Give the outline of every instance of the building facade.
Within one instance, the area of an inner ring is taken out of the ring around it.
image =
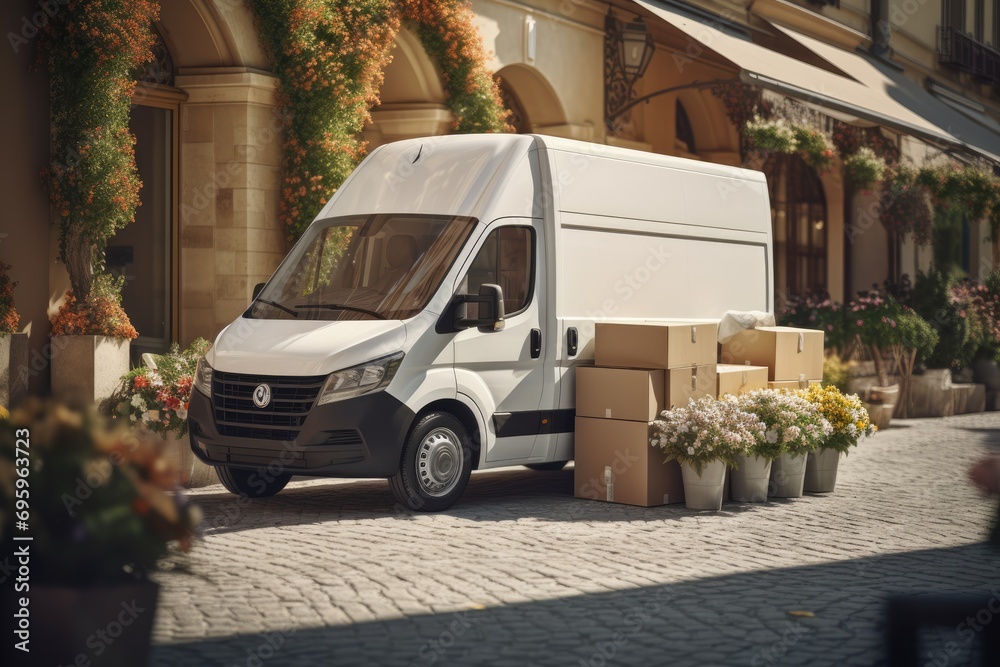
[[[734,165],[745,163],[740,130],[718,93],[720,85],[748,82],[776,100],[791,99],[819,126],[832,121],[879,129],[915,167],[954,156],[989,164],[1000,152],[1000,0],[693,0],[689,2],[654,0],[472,0],[476,21],[518,132],[540,133]],[[288,248],[278,215],[282,140],[274,74],[256,35],[252,13],[241,0],[162,0],[155,60],[141,75],[131,118],[143,187],[137,221],[110,241],[108,268],[126,277],[123,304],[142,336],[132,345],[139,353],[214,335],[247,307],[254,285],[267,279]],[[890,257],[901,274],[946,261],[974,275],[991,271],[997,254],[986,223],[961,217],[949,223],[946,247],[918,248],[910,239],[895,244],[877,221],[878,193],[846,188],[840,162],[818,171],[791,155],[752,165],[768,172],[774,222],[776,287],[782,295],[822,289],[838,300],[886,278]],[[0,64],[4,82],[20,96],[17,103],[4,105],[3,145],[10,151],[2,167],[6,209],[0,237],[0,258],[13,265],[17,304],[32,345],[32,390],[47,388],[48,321],[69,285],[64,270],[56,260],[58,237],[38,175],[48,160],[47,81],[34,64],[37,28],[46,18],[38,0],[16,0],[0,8],[10,48]],[[401,31],[365,136],[371,146],[406,138],[448,133],[452,122],[440,76],[414,34]],[[638,18],[651,41],[648,66],[641,76],[621,76],[621,31]]]

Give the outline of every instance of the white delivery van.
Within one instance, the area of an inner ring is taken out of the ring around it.
[[[240,318],[225,329],[199,365],[189,411],[192,448],[201,460],[216,467],[222,483],[232,492],[258,498],[279,492],[293,475],[387,478],[398,501],[413,509],[433,511],[449,508],[462,493],[473,470],[515,465],[556,470],[573,457],[574,366],[592,363],[595,321],[718,320],[726,310],[772,310],[771,221],[767,187],[762,173],[552,137],[521,135],[468,135],[409,140],[382,146],[370,154],[335,194]]]

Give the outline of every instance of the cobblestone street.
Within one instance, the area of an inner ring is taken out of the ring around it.
[[[295,482],[276,498],[243,503],[217,486],[195,492],[210,527],[189,558],[190,571],[162,574],[152,664],[161,665],[548,665],[867,665],[883,663],[883,612],[885,595],[897,592],[987,592],[1000,585],[1000,553],[982,543],[997,507],[967,483],[964,471],[981,453],[1000,447],[1000,413],[898,422],[842,459],[836,494],[754,505],[728,503],[720,513],[698,513],[675,506],[646,509],[573,499],[571,469],[548,474],[517,468],[475,474],[463,501],[442,514],[412,514],[395,507],[385,480]],[[978,650],[968,634],[947,628],[925,633],[919,664],[967,665]],[[951,641],[960,654],[944,652]]]

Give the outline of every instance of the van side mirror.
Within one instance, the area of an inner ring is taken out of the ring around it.
[[[254,286],[253,291],[253,300],[256,300],[259,295],[265,287],[266,283],[259,283]]]
[[[456,295],[452,301],[452,312],[454,316],[454,330],[459,331],[471,328],[488,328],[493,331],[502,331],[505,325],[502,288],[495,284],[485,284],[480,287],[479,295]],[[466,304],[470,303],[479,304],[479,317],[474,319],[467,318]]]

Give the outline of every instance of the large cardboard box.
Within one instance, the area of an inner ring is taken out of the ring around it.
[[[762,366],[734,365],[721,364],[717,365],[717,398],[729,394],[737,396],[768,387],[769,368]]]
[[[783,381],[767,382],[767,388],[775,390],[779,390],[786,389],[791,390],[804,389],[812,385],[818,385],[823,382],[820,380],[803,380],[789,381]]]
[[[716,396],[717,378],[717,365],[713,363],[704,365],[666,370],[665,405],[667,409],[674,407],[684,407],[688,405],[690,399],[698,399],[710,396]]]
[[[725,364],[745,364],[769,367],[769,381],[798,381],[800,377],[817,378],[823,376],[824,344],[824,331],[784,327],[761,327],[756,329],[739,332],[722,346],[721,362]]]
[[[639,324],[597,323],[595,333],[595,358],[597,366],[657,369],[669,369],[717,363],[718,329],[717,323],[657,323]]]
[[[648,507],[684,502],[683,484],[679,465],[675,462],[663,463],[664,455],[661,449],[652,447],[649,442],[653,429],[644,422],[577,417],[575,424],[575,497]]]
[[[585,417],[646,422],[656,419],[664,407],[664,398],[666,387],[665,370],[646,370],[594,367],[578,367],[576,373],[576,415]]]

